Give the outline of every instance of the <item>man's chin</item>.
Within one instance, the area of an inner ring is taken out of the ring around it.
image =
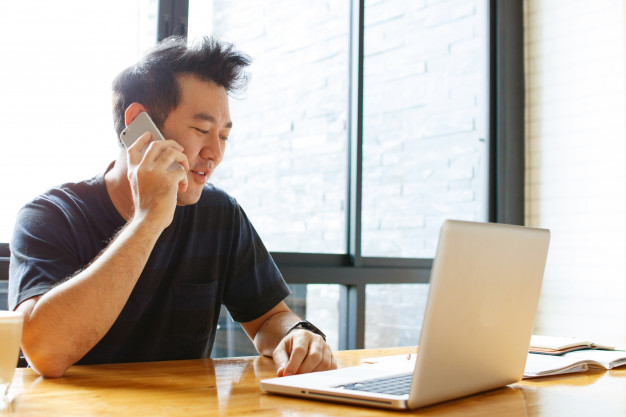
[[[186,206],[195,204],[199,201],[201,194],[201,192],[189,193],[188,191],[183,193],[179,192],[177,198],[177,206]]]

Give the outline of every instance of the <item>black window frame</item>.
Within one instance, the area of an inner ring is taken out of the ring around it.
[[[351,0],[351,17],[349,125],[348,197],[347,242],[345,254],[294,253],[272,252],[273,258],[289,284],[340,284],[339,333],[339,349],[357,349],[365,347],[366,286],[372,284],[425,284],[429,282],[432,259],[363,257],[361,251],[361,224],[363,129],[363,69],[365,0]],[[524,174],[525,158],[524,135],[524,67],[523,34],[523,2],[503,0],[489,0],[489,132],[488,221],[493,222],[524,225]],[[188,0],[159,0],[158,39],[174,34],[186,35],[188,18]],[[0,280],[8,280],[9,254],[9,243],[0,243]]]

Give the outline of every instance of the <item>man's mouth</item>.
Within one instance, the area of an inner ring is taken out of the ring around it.
[[[192,173],[196,175],[204,177],[207,176],[207,172],[205,171],[191,170]]]
[[[213,163],[211,162],[208,167],[208,169],[206,168],[201,170],[195,169],[196,170],[191,170],[192,173],[199,177],[198,179],[201,180],[206,181],[212,171],[213,167]]]

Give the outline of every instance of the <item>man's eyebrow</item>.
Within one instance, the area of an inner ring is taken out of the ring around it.
[[[213,123],[217,123],[217,119],[213,116],[209,114],[205,113],[199,113],[194,116],[194,119],[196,119]],[[227,128],[232,128],[232,121],[230,121],[224,126]]]

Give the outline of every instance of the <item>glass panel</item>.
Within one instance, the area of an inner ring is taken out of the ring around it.
[[[337,350],[338,342],[340,285],[298,285],[290,285],[293,294],[286,299],[286,303],[295,314],[312,322],[326,334],[327,341],[333,350]],[[258,355],[256,349],[239,324],[233,321],[226,309],[222,307],[214,348],[211,354],[212,358],[224,357]]]
[[[430,258],[434,256],[440,225],[447,218],[483,221],[487,219],[488,115],[488,2],[484,0],[456,0],[430,3],[394,0],[366,0],[365,16],[363,205],[362,222],[363,256],[378,256]]]
[[[253,57],[247,91],[239,99],[231,100],[231,115],[234,126],[225,159],[211,180],[239,200],[268,247],[271,251],[344,253],[346,246],[347,125],[349,57],[349,1],[305,1],[275,0],[260,2],[253,0],[230,1],[216,0],[208,8],[206,0],[191,0],[189,36],[212,34],[222,40],[234,43],[235,47]]]
[[[366,286],[366,313],[365,348],[374,348],[408,346],[414,346],[418,344],[429,288],[429,284],[372,284]]]
[[[116,158],[118,151],[116,135],[113,128],[111,104],[111,83],[116,74],[129,65],[145,50],[155,44],[157,0],[107,0],[86,2],[82,0],[44,1],[38,0],[0,1],[0,16],[5,17],[0,28],[0,48],[3,52],[3,63],[0,67],[0,89],[3,99],[0,103],[0,114],[3,136],[3,159],[0,165],[0,187],[6,197],[0,206],[0,242],[9,242],[17,212],[21,206],[48,188],[61,183],[86,179],[105,170],[108,164]]]

